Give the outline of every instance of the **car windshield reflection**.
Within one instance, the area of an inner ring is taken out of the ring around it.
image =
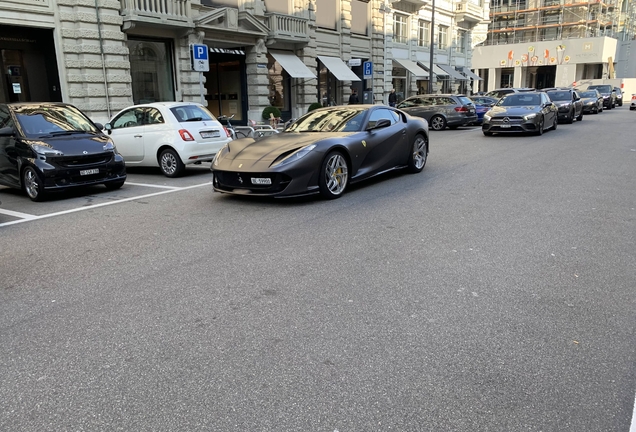
[[[73,107],[41,106],[35,107],[25,106],[15,110],[16,117],[27,137],[33,137],[45,135],[54,135],[76,133],[95,133],[99,132],[78,110]]]
[[[536,94],[511,94],[501,99],[497,104],[497,106],[537,106],[541,104],[540,96]]]
[[[284,132],[356,132],[361,130],[363,121],[366,113],[366,109],[341,108],[343,109],[320,110],[314,111],[309,113],[297,121],[289,128]]]

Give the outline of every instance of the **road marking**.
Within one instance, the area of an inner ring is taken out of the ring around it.
[[[177,187],[161,185],[148,184],[129,182],[128,181],[124,184],[129,185],[145,187],[169,189],[179,189],[181,188]]]
[[[6,215],[23,219],[33,219],[38,217],[39,216],[19,212],[8,210],[0,209],[0,214],[2,214]]]
[[[101,203],[89,206],[81,207],[63,211],[38,216],[34,215],[26,215],[30,217],[14,221],[7,222],[0,224],[0,227],[31,221],[52,217],[96,208],[142,199],[180,191],[206,186],[211,186],[211,182],[206,182],[206,183],[190,186],[161,191],[159,192],[148,194]]]

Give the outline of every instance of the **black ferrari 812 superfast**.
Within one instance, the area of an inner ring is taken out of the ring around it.
[[[231,141],[216,154],[211,166],[214,190],[224,193],[259,196],[290,197],[318,193],[328,199],[339,198],[350,184],[396,169],[405,169],[413,173],[421,172],[426,163],[429,150],[428,124],[425,120],[411,116],[397,109],[381,105],[350,105],[323,108],[312,111],[297,120],[283,132],[259,139],[247,138]]]

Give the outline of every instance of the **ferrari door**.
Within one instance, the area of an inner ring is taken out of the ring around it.
[[[372,111],[368,120],[367,125],[366,153],[360,168],[360,173],[364,175],[371,175],[394,167],[400,164],[400,160],[402,159],[406,141],[406,124],[400,121],[399,116],[394,111],[384,108],[379,108]],[[383,119],[389,120],[391,124],[386,127],[368,130],[369,128],[373,128],[378,121]]]

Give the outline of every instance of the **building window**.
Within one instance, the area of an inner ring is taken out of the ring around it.
[[[446,49],[448,46],[448,31],[449,27],[440,25],[438,28],[438,48],[441,49]]]
[[[340,15],[339,4],[338,0],[316,0],[316,25],[321,28],[336,30],[337,28],[337,22]]]
[[[467,36],[467,32],[462,30],[458,30],[456,35],[455,46],[455,51],[458,53],[464,53],[466,52],[466,48],[467,42],[466,43]]]
[[[422,20],[418,20],[418,45],[424,47],[430,46],[430,22]]]
[[[175,101],[172,53],[172,46],[169,41],[149,40],[138,40],[130,38],[127,43],[130,54],[133,100],[134,104],[149,103],[159,101]]]
[[[351,0],[351,13],[352,17],[351,22],[351,32],[355,34],[364,35],[368,35],[368,28],[369,24],[368,13],[368,1],[360,0]]]
[[[408,29],[407,16],[403,15],[395,14],[394,17],[394,24],[393,28],[394,38],[394,42],[404,44],[408,43]]]

